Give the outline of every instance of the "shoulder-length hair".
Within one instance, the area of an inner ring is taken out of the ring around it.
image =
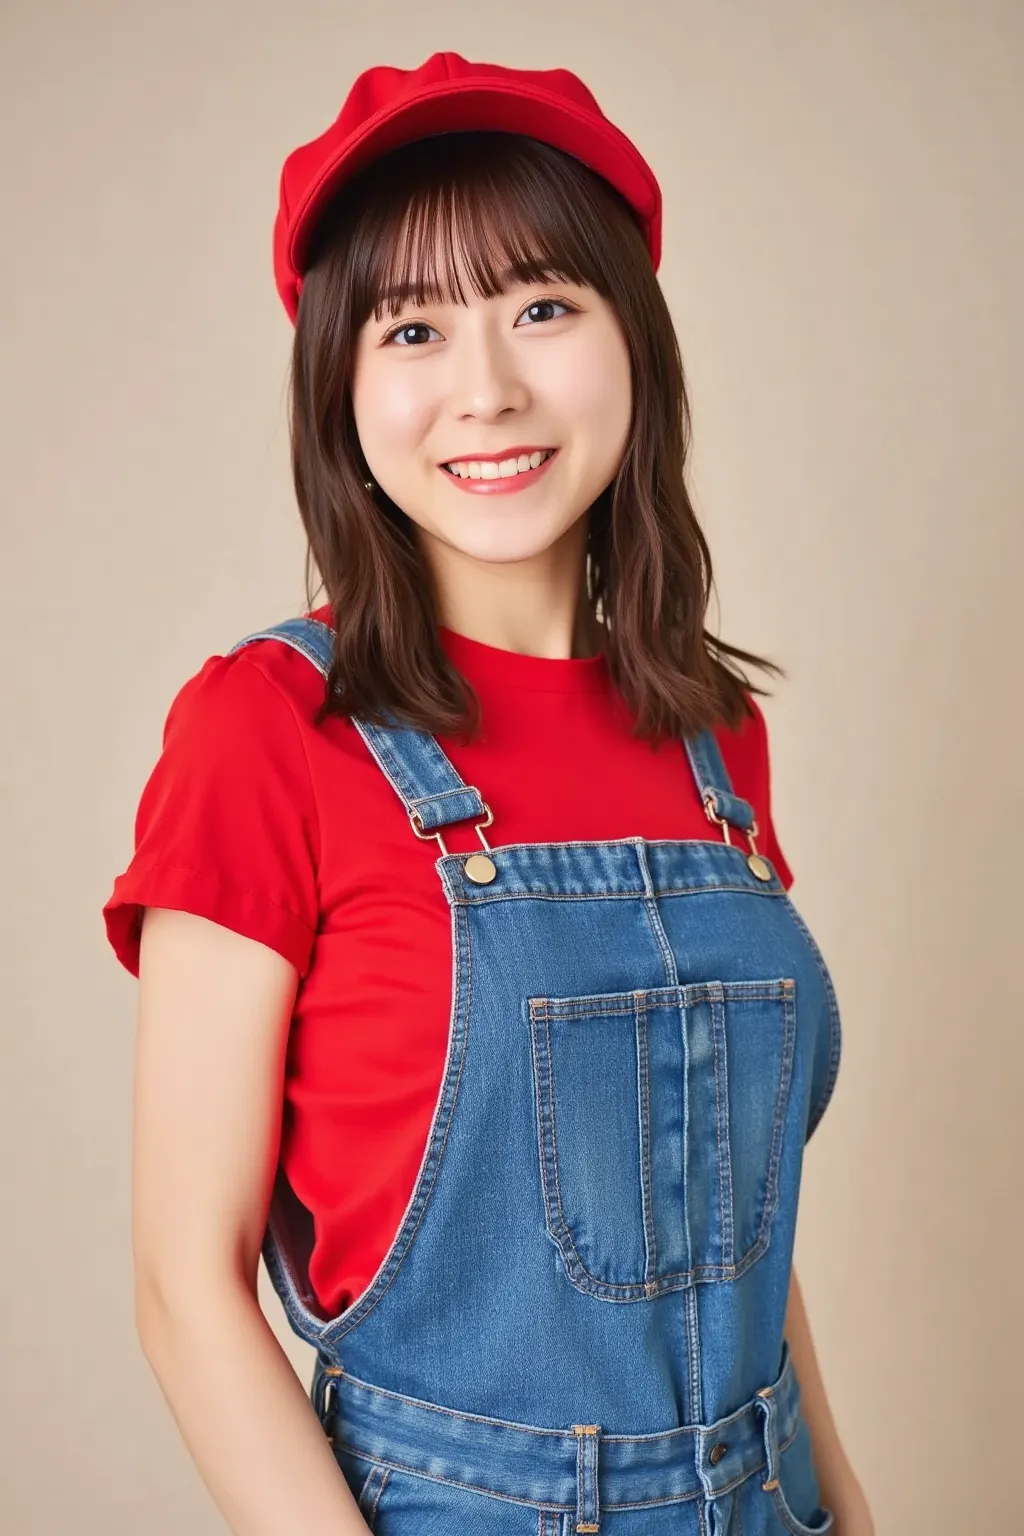
[[[417,729],[469,739],[480,729],[479,705],[473,689],[448,660],[439,637],[432,583],[408,516],[377,487],[370,488],[353,416],[350,381],[358,333],[371,314],[380,322],[388,293],[406,290],[413,303],[465,303],[459,258],[481,298],[500,295],[503,267],[527,284],[563,279],[591,286],[613,306],[628,345],[634,398],[628,441],[615,478],[587,511],[586,584],[594,614],[604,625],[609,676],[635,715],[634,734],[658,742],[722,722],[735,729],[752,710],[744,692],[762,693],[735,664],[739,660],[784,677],[782,667],[708,634],[704,622],[713,585],[710,553],[684,482],[692,424],[681,355],[665,299],[630,207],[605,180],[567,153],[520,135],[474,131],[429,137],[398,148],[361,171],[332,199],[316,229],[301,290],[290,370],[290,435],[294,487],[307,538],[306,593],[310,609],[318,590],[326,592],[337,637],[325,697],[315,723],[335,713],[382,723],[384,710]]]

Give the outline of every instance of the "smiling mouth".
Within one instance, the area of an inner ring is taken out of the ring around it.
[[[492,480],[510,478],[537,468],[553,456],[559,450],[547,449],[498,461],[478,461],[474,460],[452,461],[439,466],[454,478]]]

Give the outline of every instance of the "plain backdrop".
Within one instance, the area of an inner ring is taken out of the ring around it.
[[[679,334],[695,409],[691,483],[714,556],[717,632],[781,662],[790,674],[767,700],[777,832],[796,876],[792,895],[831,965],[844,1018],[843,1064],[833,1104],[808,1153],[796,1257],[834,1409],[885,1536],[1020,1530],[1022,1047],[1022,539],[1024,8],[1012,0],[567,1],[558,6],[248,0],[3,0],[0,24],[2,343],[3,966],[2,1527],[13,1535],[200,1536],[225,1530],[180,1440],[133,1332],[129,1225],[130,1079],[136,986],[106,948],[99,909],[130,855],[134,812],[172,696],[207,656],[302,606],[304,548],[287,466],[286,373],[292,331],[272,285],[270,249],[281,160],[332,120],[357,73],[375,62],[414,67],[436,49],[526,67],[572,67],[648,157],[665,190],[664,287]],[[308,1378],[312,1356],[291,1340],[294,1364]]]

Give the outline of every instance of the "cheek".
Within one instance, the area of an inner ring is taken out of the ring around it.
[[[566,419],[603,449],[613,453],[627,431],[631,415],[632,393],[628,353],[624,343],[604,337],[573,350],[573,355],[568,356],[545,392],[551,393],[551,385],[557,390],[559,406]]]
[[[382,370],[379,376],[370,368],[353,381],[352,400],[357,429],[366,452],[412,446],[420,441],[430,416],[421,381],[414,381],[411,377],[403,378],[404,369]]]

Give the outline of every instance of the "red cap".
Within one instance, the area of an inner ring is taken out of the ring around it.
[[[604,116],[588,88],[568,69],[520,70],[494,64],[469,62],[454,52],[435,53],[414,71],[379,65],[364,71],[354,82],[335,122],[319,137],[289,153],[282,169],[278,210],[274,230],[275,284],[294,323],[309,239],[322,207],[357,170],[403,143],[440,133],[476,130],[502,131],[531,137],[569,153],[606,179],[631,205],[639,219],[655,271],[661,256],[661,191],[653,172],[631,141]]]

